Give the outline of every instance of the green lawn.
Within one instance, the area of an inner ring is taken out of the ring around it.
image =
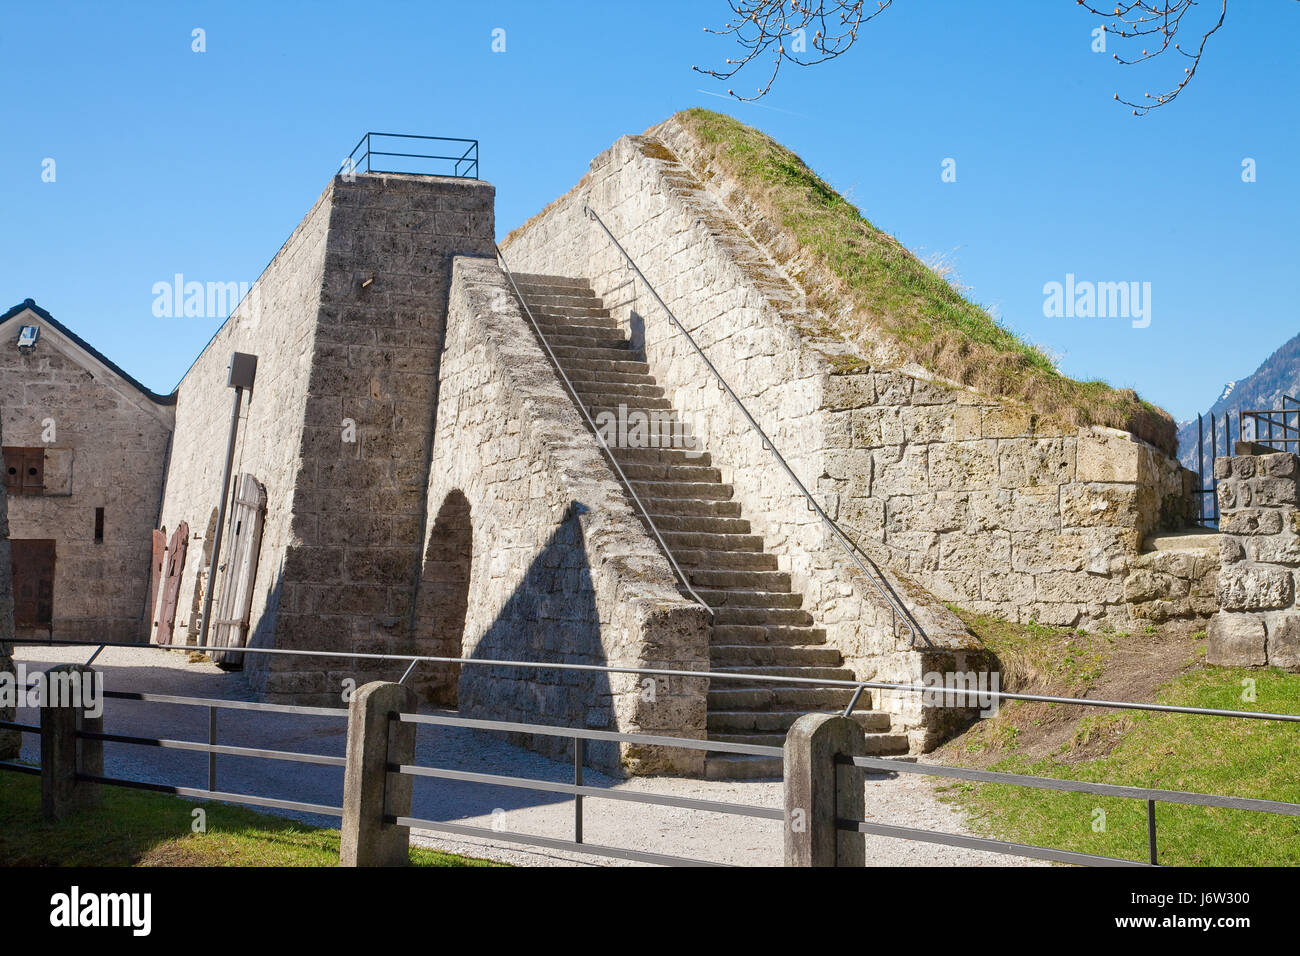
[[[1098,759],[1074,761],[1066,753],[1033,760],[1013,754],[988,765],[991,769],[1108,783],[1300,802],[1300,724],[1144,712],[1121,717],[1095,717],[1079,726],[1085,735],[1102,719],[1119,728],[1118,744]],[[1010,786],[960,783],[939,788],[942,794],[967,807],[977,828],[1004,839],[1109,856],[1146,860],[1146,804],[1142,801],[1048,792]],[[1252,812],[1157,804],[1159,863],[1189,866],[1300,866],[1300,818]],[[1225,709],[1300,713],[1300,675],[1273,670],[1215,669],[1198,666],[1163,687],[1160,702]],[[1242,701],[1245,680],[1254,681],[1256,701]],[[1097,809],[1105,812],[1104,829],[1097,829]]]
[[[183,800],[162,794],[105,786],[103,805],[56,824],[45,823],[40,814],[40,779],[5,771],[0,774],[0,866],[334,866],[338,865],[340,831],[312,826],[236,806]],[[493,862],[411,847],[410,860],[415,866],[495,866]],[[207,833],[192,833],[194,808],[205,810]]]

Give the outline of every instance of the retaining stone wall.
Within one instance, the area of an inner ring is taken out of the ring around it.
[[[1214,463],[1220,509],[1220,569],[1216,596],[1221,610],[1210,620],[1207,663],[1228,666],[1273,666],[1300,671],[1300,609],[1297,605],[1297,575],[1300,571],[1300,459],[1289,453],[1220,457]]]

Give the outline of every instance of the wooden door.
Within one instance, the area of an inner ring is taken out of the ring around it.
[[[161,604],[155,638],[157,644],[169,644],[173,642],[173,631],[182,573],[184,568],[188,545],[189,531],[187,523],[181,522],[174,532],[168,544],[165,559],[165,571],[163,578]]]
[[[210,646],[236,648],[246,644],[267,497],[264,487],[251,474],[242,474],[237,477],[229,530],[229,547],[219,569],[220,584],[210,635]],[[215,652],[210,655],[219,666],[234,668],[242,666],[242,655]]]
[[[16,627],[39,627],[49,629],[52,624],[56,542],[51,539],[15,539],[10,542],[11,546],[14,595],[14,618]]]
[[[167,541],[165,528],[152,530],[152,550],[150,572],[150,581],[146,614],[146,640],[158,622],[158,598],[166,554]]]

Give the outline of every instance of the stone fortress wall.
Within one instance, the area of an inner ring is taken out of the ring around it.
[[[234,472],[253,474],[267,489],[267,510],[251,615],[250,646],[366,652],[403,652],[410,647],[409,623],[418,570],[437,380],[453,254],[490,255],[493,241],[493,187],[481,181],[420,176],[362,174],[334,179],[179,386],[176,444],[168,476],[163,520],[170,529],[183,519],[202,537],[218,500],[232,390],[225,386],[229,356],[236,350],[259,355],[256,387],[242,417]],[[342,679],[392,673],[394,664],[376,667],[362,660],[246,655],[247,666],[267,700],[338,702]],[[194,542],[181,587],[183,609],[199,607],[198,575],[206,565]],[[187,619],[189,640],[197,639],[198,614]]]

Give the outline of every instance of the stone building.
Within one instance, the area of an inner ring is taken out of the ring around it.
[[[404,663],[351,656],[379,653],[720,672],[716,680],[423,662],[411,678],[429,700],[480,716],[776,744],[799,712],[846,706],[850,688],[760,682],[755,676],[906,682],[995,666],[946,603],[1006,617],[1067,625],[1206,614],[1208,564],[1151,554],[1147,540],[1186,503],[1188,475],[1170,456],[1122,431],[1068,425],[905,365],[888,365],[808,330],[827,327],[783,268],[767,227],[705,168],[685,128],[671,120],[640,137],[622,137],[577,185],[502,242],[510,274],[496,263],[493,186],[477,179],[365,173],[335,177],[170,397],[151,395],[28,301],[5,316],[3,425],[16,462],[42,462],[39,495],[20,485],[10,500],[16,538],[54,538],[57,557],[49,624],[58,635],[149,635],[160,643],[199,644],[205,598],[213,598],[208,644],[344,655],[218,654],[271,700],[335,704],[352,681],[402,675]],[[878,753],[928,750],[970,714],[909,693],[863,694],[855,711]],[[610,745],[588,751],[597,766],[732,776],[775,772],[771,760]],[[597,416],[654,413],[692,439],[691,449],[599,443]],[[256,379],[236,422],[229,509],[219,561],[212,559],[234,391],[226,385],[233,353],[257,355]],[[726,378],[726,394],[653,296],[647,280]],[[79,607],[63,570],[102,582],[94,608]],[[587,212],[595,209],[642,271],[636,273]],[[16,348],[19,326],[42,326],[34,351]],[[771,453],[776,447],[810,493],[806,499]],[[39,428],[50,417],[59,430],[46,442]]]
[[[133,641],[147,636],[151,621],[148,613],[153,531],[158,525],[163,475],[173,429],[174,399],[151,392],[30,299],[0,315],[0,406],[4,436],[3,456],[14,572],[15,620],[18,636],[79,640]]]

